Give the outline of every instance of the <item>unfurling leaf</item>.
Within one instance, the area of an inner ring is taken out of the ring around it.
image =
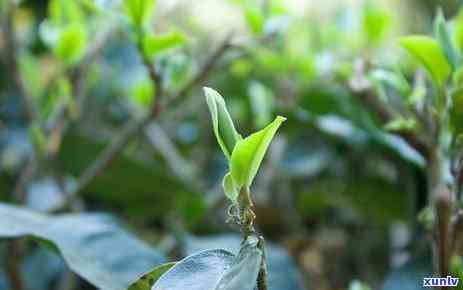
[[[85,51],[87,44],[87,33],[84,26],[78,23],[74,23],[65,28],[60,34],[59,38],[54,49],[55,54],[60,58],[67,64],[69,65],[73,64],[79,60]]]
[[[206,101],[210,111],[213,124],[214,133],[219,144],[226,157],[229,159],[231,158],[231,153],[234,149],[235,145],[243,138],[238,133],[235,128],[232,120],[227,110],[225,102],[221,95],[213,89],[205,87],[204,92],[206,96]]]
[[[161,276],[167,271],[173,267],[176,263],[177,262],[169,262],[171,263],[166,263],[156,267],[148,272],[144,274],[129,286],[128,290],[151,290],[152,287]]]
[[[156,0],[124,0],[124,8],[127,15],[130,21],[135,27],[139,29],[143,27],[148,21],[152,14],[154,7],[156,3]]]
[[[226,196],[234,203],[236,204],[239,193],[239,189],[235,184],[231,175],[230,172],[224,176],[222,185]]]
[[[150,35],[144,38],[143,45],[144,53],[147,58],[151,58],[157,54],[161,52],[181,45],[185,42],[186,38],[184,34],[180,32],[175,31],[167,34],[161,35]]]
[[[402,37],[400,40],[400,44],[423,65],[431,76],[437,86],[442,87],[448,78],[451,72],[451,68],[443,51],[437,42],[437,41],[430,37],[417,35],[413,36]]]
[[[231,164],[230,168],[232,177],[238,188],[245,186],[249,187],[252,183],[266,152],[268,147],[280,125],[287,119],[278,115],[273,122],[263,129],[238,142],[233,150],[231,158]]]
[[[248,89],[248,92],[250,100],[251,107],[254,113],[255,117],[254,122],[257,127],[261,127],[270,122],[272,118],[272,113],[274,102],[274,97],[269,89],[261,83],[256,81],[252,81]]]

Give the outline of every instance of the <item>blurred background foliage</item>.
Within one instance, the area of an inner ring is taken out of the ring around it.
[[[180,102],[166,109],[165,113],[134,138],[103,172],[82,189],[83,194],[71,202],[73,211],[109,212],[123,222],[125,228],[152,247],[163,260],[176,260],[199,249],[224,247],[235,251],[239,242],[235,230],[226,224],[227,202],[221,188],[221,178],[227,172],[226,163],[215,141],[201,87],[205,85],[218,89],[225,98],[240,132],[248,133],[261,128],[279,114],[287,116],[288,120],[271,147],[254,187],[258,228],[271,243],[269,256],[271,289],[371,289],[417,289],[429,268],[428,251],[423,231],[416,219],[426,200],[423,156],[400,138],[385,131],[377,116],[367,111],[349,86],[358,59],[364,59],[377,69],[372,75],[380,94],[407,93],[417,64],[398,47],[397,38],[407,33],[430,33],[437,6],[442,6],[447,19],[458,15],[460,0],[359,1],[355,0],[318,1],[306,0],[204,0],[200,1],[158,0],[153,18],[147,25],[165,37],[145,51],[148,58],[153,57],[162,74],[165,93],[172,94],[187,84],[217,47],[232,33],[230,43],[208,76],[194,85]],[[117,136],[126,124],[147,114],[153,102],[154,89],[139,55],[126,19],[120,16],[120,0],[87,0],[73,1],[23,0],[11,17],[17,46],[12,54],[6,29],[2,30],[0,41],[0,201],[10,203],[18,202],[13,193],[22,172],[34,154],[39,168],[25,188],[27,206],[38,211],[48,211],[63,202],[63,190],[78,186],[77,178]],[[62,260],[44,247],[30,244],[21,265],[29,289],[93,289],[86,281],[70,277]],[[14,84],[16,72],[11,69],[11,55],[16,57],[26,87],[38,109],[38,117],[30,125],[26,106]],[[0,266],[0,289],[8,289],[8,282]],[[130,252],[122,243],[103,250]],[[6,1],[2,0],[2,25],[7,24]],[[86,63],[81,63],[82,56],[92,48],[96,51]],[[6,257],[7,242],[0,243],[0,257]],[[389,72],[401,72],[401,79]],[[66,114],[66,123],[58,118]],[[388,124],[391,129],[402,124]]]

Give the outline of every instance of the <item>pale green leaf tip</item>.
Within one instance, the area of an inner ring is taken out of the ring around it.
[[[281,123],[282,123],[287,120],[287,118],[282,116],[280,116],[278,115],[275,119],[276,122]]]

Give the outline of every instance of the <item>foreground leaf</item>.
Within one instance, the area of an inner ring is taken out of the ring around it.
[[[402,37],[400,40],[400,44],[424,66],[435,82],[439,86],[443,85],[451,73],[451,68],[443,51],[437,42],[437,41],[430,37],[417,35],[413,36]]]
[[[238,188],[242,186],[250,186],[257,172],[266,152],[268,147],[280,125],[287,119],[278,115],[273,122],[263,129],[238,142],[233,151],[231,158],[231,174]]]
[[[268,282],[269,290],[300,290],[304,289],[302,275],[297,265],[286,249],[271,242],[266,242],[266,256],[268,271]],[[214,247],[219,247],[236,254],[239,253],[242,240],[241,236],[237,234],[222,234],[220,235],[214,235],[199,237],[188,236],[186,240],[186,253],[189,254],[205,250]]]
[[[170,262],[172,263],[166,263],[154,268],[147,273],[146,273],[139,278],[133,283],[132,283],[128,289],[129,290],[150,290],[151,288],[154,284],[164,273],[170,269],[177,263],[173,262]]]
[[[257,247],[258,241],[257,237],[251,236],[246,239],[237,256],[234,260],[230,268],[225,271],[216,288],[218,290],[252,290],[255,288],[258,275],[262,261],[262,251]]]
[[[215,290],[217,284],[225,272],[230,266],[233,260],[233,254],[224,250],[207,250],[190,256],[180,261],[163,275],[159,278],[152,288],[152,290]]]
[[[0,237],[7,238],[12,238],[24,236],[31,236],[43,241],[57,249],[72,270],[98,288],[108,290],[125,290],[138,276],[164,261],[164,257],[119,227],[111,216],[94,214],[79,214],[61,215],[54,217],[34,212],[27,209],[0,203]]]

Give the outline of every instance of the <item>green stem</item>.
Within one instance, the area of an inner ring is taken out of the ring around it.
[[[255,233],[255,230],[253,224],[256,216],[252,209],[253,203],[250,194],[249,187],[243,186],[240,191],[238,198],[239,214],[239,223],[242,232],[246,237],[250,235]]]

